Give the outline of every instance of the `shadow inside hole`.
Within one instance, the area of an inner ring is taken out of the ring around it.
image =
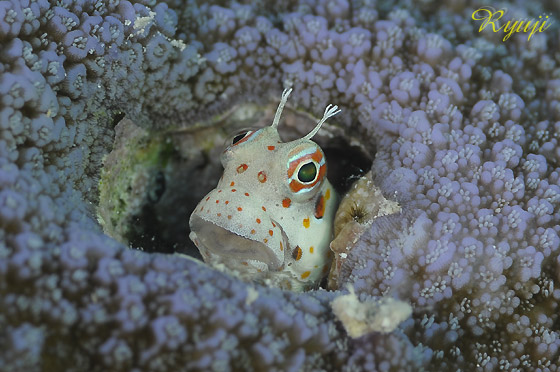
[[[119,111],[114,114],[114,115],[111,122],[112,122],[112,128],[113,128],[126,117],[125,113],[121,111]]]
[[[188,159],[184,159],[177,153],[172,157],[165,168],[158,171],[154,176],[157,180],[152,188],[146,194],[146,199],[140,214],[133,217],[127,238],[131,247],[139,248],[147,252],[172,253],[179,252],[198,259],[202,259],[197,248],[189,237],[189,218],[195,207],[205,194],[215,187],[222,172],[221,164],[211,160],[201,152],[198,156]]]
[[[366,153],[362,147],[355,145],[351,145],[344,137],[338,136],[323,142],[319,143],[323,150],[328,163],[327,172],[327,177],[339,195],[343,195],[349,190],[353,183],[370,170],[372,165],[373,159],[370,155]]]

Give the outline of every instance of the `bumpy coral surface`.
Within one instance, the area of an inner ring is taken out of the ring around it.
[[[284,2],[273,7],[265,3],[172,1],[164,2],[0,0],[0,330],[1,370],[368,370],[551,370],[560,370],[558,329],[560,216],[560,59],[557,24],[527,40],[527,34],[516,34],[503,43],[503,32],[479,31],[470,14],[479,7],[463,1],[439,2],[314,1]],[[324,291],[296,294],[242,283],[190,260],[132,250],[105,236],[96,220],[102,159],[112,148],[115,121],[124,114],[145,128],[188,127],[194,120],[225,112],[235,103],[275,98],[286,86],[293,86],[297,108],[318,116],[326,105],[334,102],[343,108],[338,124],[360,135],[372,153],[377,151],[373,167],[374,180],[388,198],[395,195],[404,213],[377,219],[361,237],[341,268],[340,289],[351,283],[363,301],[385,294],[412,304],[413,314],[398,331],[349,339],[328,304],[338,294]],[[537,18],[545,12],[558,21],[558,2],[551,1],[527,5],[505,4],[510,19]]]

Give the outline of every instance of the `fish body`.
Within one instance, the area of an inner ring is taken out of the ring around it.
[[[291,89],[284,93],[272,125],[258,130],[248,130],[234,136],[221,155],[224,172],[217,186],[202,199],[190,217],[190,237],[198,248],[204,260],[215,266],[221,264],[249,279],[266,282],[285,289],[302,290],[315,287],[328,272],[331,260],[329,245],[332,237],[334,215],[337,207],[338,197],[326,177],[327,164],[323,151],[311,138],[327,118],[339,112],[336,107],[327,107],[325,114],[314,130],[305,137],[289,142],[282,142],[277,130],[280,115]]]

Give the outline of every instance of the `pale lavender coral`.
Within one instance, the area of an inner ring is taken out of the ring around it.
[[[361,240],[343,268],[348,281],[355,282],[360,292],[376,295],[392,293],[400,298],[413,299],[420,309],[427,305],[425,334],[412,329],[410,335],[425,340],[451,332],[449,319],[453,319],[453,333],[468,342],[475,336],[492,335],[487,342],[478,337],[471,350],[476,362],[488,370],[504,366],[521,369],[531,365],[554,370],[558,368],[550,357],[518,346],[510,350],[517,358],[506,357],[507,343],[516,328],[509,326],[523,318],[527,328],[553,335],[538,349],[557,350],[557,328],[540,324],[554,322],[560,292],[555,285],[558,281],[556,264],[559,246],[559,204],[543,197],[545,192],[556,201],[558,164],[552,153],[557,150],[556,137],[545,122],[538,128],[523,124],[525,104],[521,97],[511,91],[514,78],[499,70],[491,82],[491,98],[473,102],[471,111],[457,115],[458,109],[473,92],[471,83],[461,85],[460,74],[453,80],[436,77],[425,97],[426,109],[416,112],[400,105],[401,93],[396,90],[395,100],[376,108],[379,117],[375,131],[383,137],[398,135],[393,143],[383,141],[373,168],[378,180],[389,195],[393,192],[411,211],[418,207],[426,211],[419,214],[404,214],[405,223],[389,218],[380,219]],[[442,355],[453,355],[435,363],[448,368],[463,368],[468,358],[456,335],[439,346]],[[526,146],[525,131],[538,134],[547,143],[548,155],[538,155],[530,152],[543,153],[541,148]],[[433,309],[439,306],[446,306],[448,319]],[[539,343],[540,338],[526,334],[528,344]],[[540,308],[539,318],[525,311]],[[504,338],[495,339],[494,335],[507,329]],[[547,109],[553,114],[553,101],[549,97]],[[420,126],[426,119],[433,124]],[[469,295],[463,295],[466,285]],[[450,71],[443,67],[441,73]]]
[[[546,51],[559,47],[547,31],[531,42],[492,43],[477,33],[469,22],[472,9],[456,4],[454,16],[443,5],[429,11],[434,21],[424,21],[421,10],[377,9],[373,2],[305,1],[282,4],[272,13],[257,6],[237,4],[210,5],[204,2],[134,3],[127,1],[78,1],[53,4],[43,1],[0,1],[0,305],[0,364],[8,370],[38,370],[47,365],[53,369],[99,370],[242,369],[269,370],[332,369],[400,370],[420,368],[485,368],[558,370],[559,232],[560,176],[558,56]],[[247,285],[194,263],[128,250],[103,235],[93,217],[101,160],[114,142],[110,119],[121,111],[150,128],[211,116],[241,100],[276,98],[284,85],[293,86],[298,108],[320,116],[325,105],[332,102],[344,108],[339,122],[358,132],[370,150],[377,149],[373,170],[384,194],[398,198],[405,210],[402,215],[379,218],[360,240],[344,265],[340,283],[352,283],[362,296],[394,295],[416,307],[413,317],[396,334],[349,340],[334,318],[327,303],[337,294],[322,291],[299,295]]]

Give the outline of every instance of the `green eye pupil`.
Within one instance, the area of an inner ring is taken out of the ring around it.
[[[307,183],[312,181],[316,178],[317,170],[315,164],[310,162],[304,165],[299,169],[298,174],[298,179],[300,182]]]

